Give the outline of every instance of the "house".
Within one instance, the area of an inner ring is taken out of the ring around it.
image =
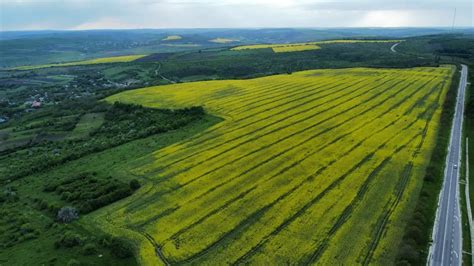
[[[41,106],[41,102],[40,101],[36,101],[36,100],[32,102],[31,107],[34,108],[40,108]]]

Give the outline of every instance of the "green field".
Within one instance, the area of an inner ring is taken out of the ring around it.
[[[360,263],[393,264],[409,215],[414,207],[434,144],[442,104],[450,84],[453,68],[444,66],[436,68],[388,69],[357,68],[333,70],[313,70],[246,80],[207,81],[152,87],[120,93],[107,98],[109,102],[119,101],[160,108],[178,108],[201,105],[210,113],[226,119],[202,133],[144,156],[135,161],[131,174],[147,179],[142,188],[126,199],[91,214],[90,223],[113,235],[123,235],[137,242],[138,261],[143,264],[154,264],[162,262],[216,264],[250,263],[260,265],[284,264],[291,263],[333,265]]]
[[[89,114],[84,114],[80,119],[71,133],[69,134],[68,139],[86,138],[92,132],[100,127],[104,121],[104,114],[102,113],[87,113]]]
[[[76,66],[81,65],[103,64],[110,63],[115,63],[130,62],[143,57],[147,55],[127,55],[125,56],[105,57],[87,60],[70,62],[64,63],[59,63],[39,65],[27,66],[22,66],[13,68],[13,70],[30,70],[43,68],[54,67]]]

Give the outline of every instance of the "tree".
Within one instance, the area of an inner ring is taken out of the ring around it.
[[[58,212],[57,217],[58,221],[65,223],[69,223],[79,218],[79,214],[76,208],[68,206],[61,208]]]

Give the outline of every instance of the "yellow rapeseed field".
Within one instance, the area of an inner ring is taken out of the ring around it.
[[[375,43],[396,42],[400,42],[403,40],[330,40],[326,41],[322,41],[301,43],[277,44],[264,44],[248,45],[238,46],[230,49],[236,51],[242,50],[257,49],[262,49],[271,48],[275,53],[282,52],[292,52],[322,49],[319,45],[323,44],[346,43]]]
[[[18,70],[30,70],[51,67],[63,67],[68,66],[85,65],[98,64],[113,63],[130,62],[146,56],[147,55],[127,55],[125,56],[106,57],[87,60],[80,61],[76,61],[64,63],[59,63],[39,65],[26,66],[22,66],[13,68],[13,69]]]
[[[226,43],[236,42],[237,40],[225,38],[217,38],[209,40],[210,42],[219,43],[225,44]]]
[[[124,236],[137,243],[137,254],[142,265],[154,265],[162,263],[220,265],[242,263],[258,265],[300,264],[345,265],[369,263],[380,265],[393,263],[408,215],[413,209],[433,146],[441,108],[454,71],[449,65],[436,68],[388,69],[357,68],[330,70],[315,70],[244,80],[205,81],[152,87],[123,92],[106,99],[110,102],[121,101],[159,108],[178,108],[201,105],[210,113],[226,119],[213,127],[184,141],[161,149],[139,160],[131,174],[144,177],[147,181],[141,189],[128,198],[91,214],[102,229],[112,234]]]
[[[169,41],[178,40],[182,39],[182,37],[178,35],[172,35],[168,36],[165,38],[161,40],[165,41]]]

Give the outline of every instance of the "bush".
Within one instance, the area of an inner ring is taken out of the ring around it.
[[[130,187],[132,190],[136,190],[140,188],[141,186],[139,182],[137,181],[139,180],[134,179],[130,181]]]
[[[83,254],[86,255],[93,255],[97,253],[97,248],[95,244],[91,243],[87,243],[87,245],[86,243],[82,249]]]
[[[58,212],[57,216],[57,220],[64,223],[69,223],[79,218],[79,216],[78,211],[73,207],[68,206],[61,208]]]
[[[125,239],[121,238],[116,238],[116,237],[111,240],[110,245],[111,246],[109,246],[113,255],[119,258],[128,258],[133,256],[133,249],[131,243]]]
[[[79,261],[75,259],[72,259],[68,261],[67,265],[70,266],[76,266],[80,265],[80,262]]]
[[[69,248],[77,246],[81,244],[82,242],[82,240],[80,236],[79,235],[69,231],[62,235],[60,239],[55,242],[55,248],[66,247],[64,248]]]
[[[53,203],[51,204],[49,204],[48,207],[49,211],[53,213],[58,213],[60,209],[60,207]]]
[[[41,210],[45,210],[48,209],[48,202],[42,199],[36,204],[38,204],[38,208]]]

